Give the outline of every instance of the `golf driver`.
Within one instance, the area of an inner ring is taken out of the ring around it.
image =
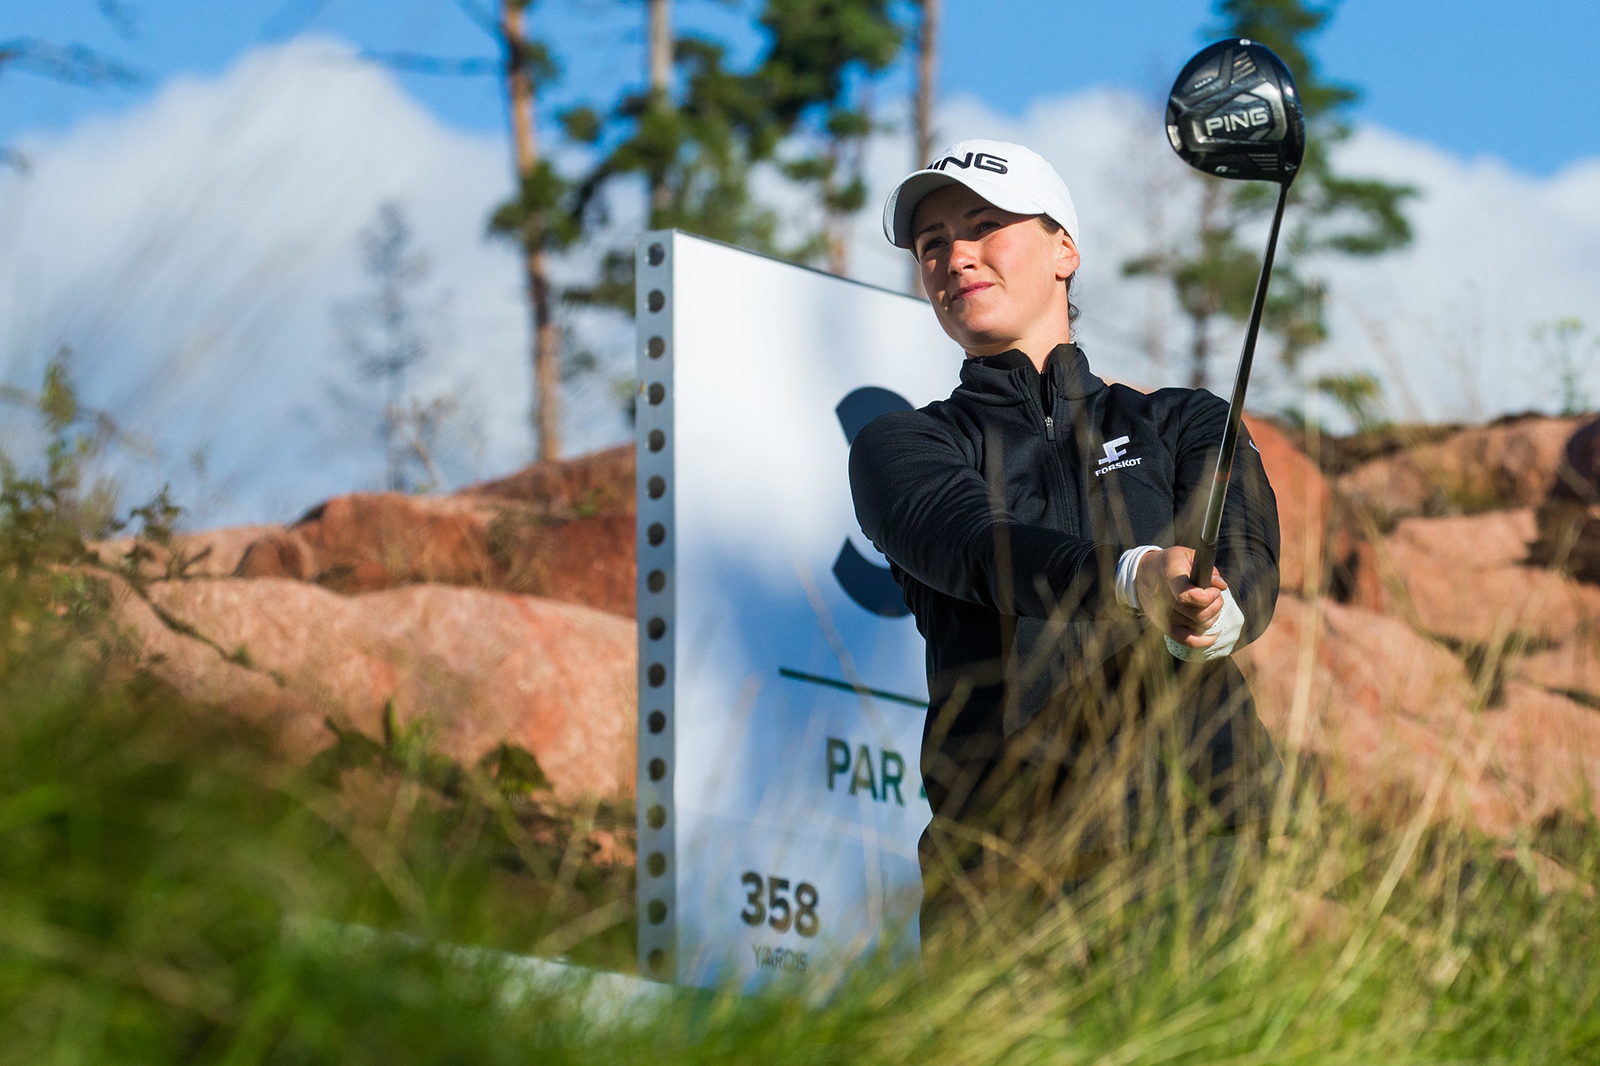
[[[1206,173],[1225,179],[1276,181],[1279,191],[1230,402],[1229,415],[1208,498],[1200,542],[1196,549],[1190,581],[1201,588],[1210,586],[1224,505],[1242,424],[1244,403],[1288,191],[1302,161],[1305,144],[1303,112],[1292,77],[1280,59],[1266,46],[1247,39],[1227,39],[1210,45],[1190,59],[1179,74],[1169,96],[1166,115],[1167,136],[1173,148],[1186,163]]]

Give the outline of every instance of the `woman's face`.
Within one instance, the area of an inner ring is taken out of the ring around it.
[[[913,214],[912,233],[924,288],[944,331],[971,356],[991,355],[1017,347],[1041,363],[1052,347],[1071,338],[1065,281],[1077,268],[1080,260],[1071,239],[1063,232],[1049,233],[1034,216],[1001,211],[961,184],[943,187],[923,198]]]

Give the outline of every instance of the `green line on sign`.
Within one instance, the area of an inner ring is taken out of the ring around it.
[[[778,671],[780,676],[790,679],[857,693],[924,709],[929,707],[928,702],[911,697],[873,688],[851,684],[845,681],[815,675],[779,666]]]

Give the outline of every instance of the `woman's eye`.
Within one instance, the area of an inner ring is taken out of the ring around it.
[[[992,229],[999,228],[999,224],[992,220],[982,220],[976,224],[974,232],[980,234],[984,233]]]

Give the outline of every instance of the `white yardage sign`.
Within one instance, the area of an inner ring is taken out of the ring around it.
[[[914,959],[921,888],[915,848],[929,815],[917,765],[926,704],[924,647],[881,558],[859,533],[846,477],[849,440],[873,416],[948,395],[962,359],[924,302],[677,232],[643,234],[637,258],[638,326],[639,909],[641,973],[680,983],[750,989],[777,978],[824,988],[864,953]]]

